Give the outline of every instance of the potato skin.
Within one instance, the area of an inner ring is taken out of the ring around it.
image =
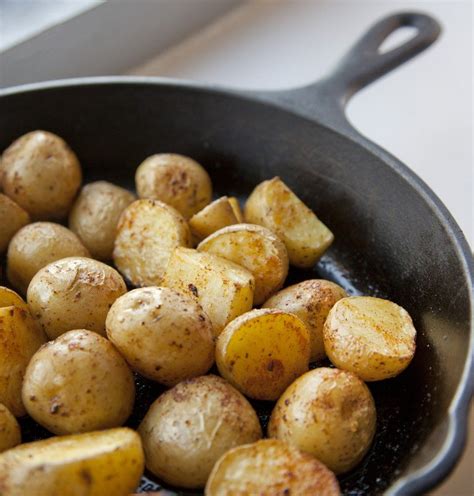
[[[70,208],[81,183],[82,177],[81,168],[77,157],[64,140],[55,134],[44,131],[33,131],[22,136],[12,143],[5,151],[2,157],[3,178],[2,185],[5,193],[29,213],[34,220],[51,220],[60,219],[66,216]]]
[[[142,422],[138,430],[142,438],[146,461],[146,465],[149,470],[169,484],[189,488],[203,487],[214,464],[223,453],[236,446],[258,440],[262,434],[257,415],[246,399],[228,383],[221,378],[213,375],[208,375],[184,381],[162,395],[153,403]]]
[[[199,163],[188,157],[176,154],[157,154],[149,157],[138,167],[135,177],[136,187],[139,197],[161,201],[175,208],[187,219],[203,208],[212,200],[212,185],[211,180],[207,172]]]
[[[331,362],[339,368],[350,371],[358,375],[363,381],[372,381],[388,379],[401,373],[410,363],[413,358],[416,347],[416,330],[409,314],[401,307],[391,301],[373,297],[349,297],[338,301],[329,313],[325,323],[323,332],[325,349]]]
[[[17,231],[30,222],[29,214],[21,207],[5,195],[0,193],[0,255],[6,250],[11,239]]]
[[[39,323],[50,339],[54,339],[64,332],[75,329],[86,329],[105,335],[105,322],[108,311],[115,300],[126,292],[127,288],[123,279],[115,269],[98,261],[83,257],[69,257],[54,262],[41,269],[33,278],[28,288],[27,295],[27,301],[33,316]]]
[[[127,293],[116,300],[109,311],[106,322],[107,336],[134,370],[147,377],[168,386],[172,386],[185,379],[205,374],[213,364],[215,348],[211,321],[194,298],[163,287],[148,287],[137,289]]]
[[[205,492],[206,496],[238,496],[257,495],[262,496],[295,495],[340,496],[338,481],[332,472],[315,458],[287,444],[275,439],[264,439],[251,444],[239,446],[225,453],[215,465],[207,482]]]
[[[21,434],[20,427],[17,421],[11,412],[4,405],[0,403],[0,453],[4,451],[12,448],[17,445],[21,443]]]
[[[218,338],[216,348],[216,363],[221,375],[240,391],[249,397],[262,400],[276,400],[283,392],[291,382],[308,370],[310,350],[309,332],[304,323],[296,316],[277,309],[256,309],[240,316],[228,324]]]
[[[254,305],[260,305],[271,295],[282,287],[288,273],[289,262],[286,248],[284,244],[273,232],[262,226],[241,223],[218,230],[201,242],[198,246],[197,250],[212,253],[242,266],[249,270],[253,275],[255,279]]]
[[[23,402],[29,415],[54,434],[73,434],[121,426],[132,412],[135,394],[135,386],[132,372],[117,350],[108,340],[94,332],[83,330],[74,330],[66,333],[42,346],[31,359],[25,374],[22,391]]]
[[[306,373],[289,386],[278,401],[272,413],[268,429],[268,435],[289,443],[314,456],[337,474],[347,472],[360,462],[369,448],[375,433],[376,423],[376,413],[373,398],[367,386],[354,374],[336,369],[326,368],[317,368]]]
[[[95,259],[106,261],[111,260],[120,216],[124,209],[136,199],[135,195],[125,189],[105,181],[96,181],[83,187],[71,210],[69,217],[69,228],[79,237]]]
[[[40,269],[53,262],[60,259],[73,256],[90,257],[89,252],[78,237],[70,230],[59,224],[48,222],[37,222],[28,225],[19,230],[12,239],[8,248],[7,259],[7,276],[11,284],[23,294],[26,294],[28,286],[34,276]]]
[[[139,435],[127,427],[102,431],[69,436],[55,437],[21,445],[0,455],[0,494],[11,496],[103,496],[107,495],[120,496],[127,496],[137,488],[144,469],[144,458]]]
[[[269,299],[263,304],[263,308],[277,308],[283,311],[294,314],[300,318],[306,325],[310,332],[311,350],[310,361],[316,361],[325,358],[326,354],[324,347],[323,334],[323,327],[328,314],[330,310],[338,300],[347,296],[343,288],[333,282],[324,280],[313,279],[302,282],[283,289]]]

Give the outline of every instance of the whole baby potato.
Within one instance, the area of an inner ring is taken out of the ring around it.
[[[226,452],[233,447],[260,439],[262,434],[258,418],[252,407],[242,395],[223,379],[212,374],[184,381],[162,395],[153,403],[142,422],[138,430],[142,440],[147,468],[154,474],[170,484],[188,488],[198,488],[203,487],[216,461]]]
[[[83,330],[74,330],[66,333],[42,346],[31,359],[25,374],[22,391],[23,402],[29,415],[54,434],[73,434],[121,426],[130,415],[134,404],[135,388],[133,374],[120,354],[108,340],[94,332]]]
[[[214,362],[214,342],[211,322],[194,297],[163,287],[148,287],[137,289],[127,293],[116,300],[109,311],[106,322],[107,335],[133,369],[145,376],[168,386],[174,385],[185,379],[205,374]]]
[[[11,412],[4,405],[0,403],[0,453],[13,447],[21,443],[21,434],[20,427],[17,421]]]
[[[30,219],[29,214],[22,208],[12,200],[5,195],[0,193],[0,254],[2,254],[7,248],[10,241],[16,232],[24,226],[29,223]]]
[[[209,176],[203,167],[191,158],[176,154],[157,154],[147,158],[137,169],[135,178],[137,191],[140,198],[159,200],[175,208],[187,219],[203,208],[212,200],[212,184]]]
[[[331,309],[338,300],[347,296],[342,287],[330,281],[314,279],[305,281],[288,287],[280,291],[265,302],[263,308],[277,308],[286,312],[295,314],[304,322],[310,332],[311,350],[310,360],[315,361],[323,359],[326,355],[324,347],[323,334],[323,327],[328,314]]]
[[[317,368],[306,373],[291,384],[279,399],[272,413],[268,429],[268,436],[285,441],[314,456],[337,474],[349,471],[360,462],[370,447],[376,429],[376,412],[373,398],[367,386],[354,374],[336,369],[326,368]]]
[[[63,333],[71,330],[84,328],[105,335],[105,323],[108,311],[116,299],[127,291],[124,280],[116,270],[101,262],[83,257],[69,257],[54,262],[41,269],[33,278],[28,288],[27,295],[27,301],[33,315],[50,339],[54,339]]]
[[[105,181],[98,181],[84,186],[72,208],[69,217],[69,228],[76,233],[95,259],[104,260],[110,260],[112,256],[119,218],[124,209],[136,199],[134,195],[125,189]]]
[[[34,220],[45,220],[60,219],[66,216],[71,206],[81,183],[82,176],[80,164],[76,156],[63,139],[52,133],[44,131],[33,131],[22,136],[12,143],[4,152],[2,158],[3,177],[2,181],[4,192],[30,214]]]
[[[37,222],[28,225],[18,231],[9,244],[7,255],[7,275],[11,284],[22,293],[26,294],[29,283],[35,274],[42,268],[50,263],[63,258],[75,256],[90,257],[87,249],[73,232],[61,225],[49,222]]]

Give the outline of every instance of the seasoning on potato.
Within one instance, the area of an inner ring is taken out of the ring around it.
[[[161,284],[165,270],[173,250],[177,247],[182,246],[186,247],[191,245],[191,237],[188,226],[184,218],[173,208],[159,201],[153,200],[137,200],[127,207],[123,212],[120,219],[113,254],[113,260],[119,271],[135,286],[152,286]]]
[[[26,370],[22,391],[23,402],[29,415],[54,434],[72,434],[121,426],[130,415],[134,404],[135,390],[133,375],[124,359],[108,340],[94,332],[83,330],[74,330],[66,333],[42,346],[32,358]]]
[[[212,322],[214,336],[218,336],[226,324],[252,308],[255,283],[254,278],[248,270],[234,263],[212,254],[184,248],[176,248],[171,256],[164,276],[163,285],[184,293],[193,295],[198,301]]]
[[[2,254],[7,248],[10,241],[17,231],[30,222],[29,214],[21,207],[5,195],[0,193],[0,254]]]
[[[395,376],[402,372],[409,364],[414,356],[416,345],[416,331],[411,318],[407,311],[393,302],[379,298],[371,297],[352,297],[339,300],[330,311],[324,326],[324,343],[327,355],[333,364],[342,369],[353,372],[365,381],[374,381],[387,379]]]
[[[135,177],[136,187],[139,197],[161,201],[175,208],[187,219],[203,208],[212,200],[212,186],[210,177],[204,168],[194,160],[186,156],[175,154],[157,154],[149,157],[138,167]]]
[[[46,336],[32,318],[27,305],[18,294],[8,288],[0,287],[0,403],[4,404],[14,416],[19,417],[26,413],[21,396],[23,377],[28,363],[33,355],[46,340]]]
[[[264,181],[257,186],[247,200],[244,210],[244,215],[247,222],[262,225],[275,232],[285,244],[288,251],[290,264],[302,268],[311,268],[331,244],[334,238],[332,233],[317,217],[294,193],[280,178],[276,177],[270,180]]]
[[[6,406],[0,403],[0,453],[7,450],[12,448],[17,445],[21,443],[21,434],[20,427],[16,419]]]
[[[126,496],[136,490],[144,469],[144,458],[140,439],[137,433],[127,428],[118,428],[96,432],[51,438],[21,445],[0,455],[0,494],[11,496],[64,496],[69,495],[108,496]]]
[[[200,243],[197,250],[214,254],[243,266],[251,272],[255,279],[254,305],[260,305],[276,291],[282,287],[288,273],[288,255],[284,243],[273,233],[265,227],[251,224],[238,224],[226,227],[215,232]]]
[[[285,441],[314,456],[337,474],[347,472],[360,462],[370,447],[375,432],[376,422],[376,412],[373,398],[367,386],[355,375],[349,372],[328,368],[317,368],[308,372],[291,384],[279,399],[272,413],[268,429],[268,436]]]
[[[34,276],[40,269],[53,262],[60,259],[73,256],[90,257],[89,252],[76,235],[64,226],[49,222],[37,222],[28,225],[19,230],[12,239],[8,247],[7,260],[7,276],[11,284],[23,294],[26,294],[28,286]]]
[[[286,312],[295,314],[304,322],[310,331],[311,351],[310,361],[315,361],[323,359],[326,355],[324,347],[323,334],[323,327],[328,314],[331,309],[337,301],[347,296],[343,288],[332,282],[324,280],[313,279],[302,282],[283,289],[266,301],[263,306],[265,308],[277,308]]]
[[[153,473],[169,484],[189,488],[199,488],[204,486],[215,462],[226,452],[233,447],[260,439],[262,434],[258,418],[250,403],[236,390],[220,377],[209,375],[184,381],[162,395],[153,403],[142,422],[138,431],[142,438],[147,468]]]
[[[63,333],[75,329],[86,329],[105,335],[105,323],[108,311],[116,299],[125,293],[127,288],[123,279],[115,269],[101,262],[83,257],[69,257],[54,262],[42,268],[33,278],[28,288],[27,295],[27,301],[33,316],[38,322],[50,339],[54,339]]]
[[[12,143],[4,152],[2,158],[3,178],[2,183],[5,194],[11,198],[29,213],[34,220],[51,220],[60,219],[66,216],[71,206],[81,183],[82,176],[80,164],[76,156],[63,139],[52,133],[44,131],[33,131],[22,136]]]
[[[239,446],[225,453],[216,463],[206,484],[205,495],[210,496],[273,495],[295,495],[340,496],[339,483],[334,474],[318,460],[281,441],[273,439],[264,439],[251,444]]]
[[[84,186],[73,206],[69,216],[69,228],[76,233],[95,259],[106,261],[112,258],[114,243],[117,233],[117,227],[121,212],[136,199],[134,195],[125,189],[105,181],[97,181]]]
[[[258,309],[245,313],[228,324],[218,338],[216,348],[216,363],[221,375],[240,391],[249,397],[262,400],[276,400],[294,380],[308,370],[310,351],[310,341],[309,332],[304,323],[296,316],[277,309]]]
[[[118,298],[110,309],[106,322],[107,336],[134,370],[146,377],[169,386],[174,385],[185,379],[205,374],[213,364],[215,348],[211,322],[201,307],[193,297],[162,287],[148,287],[134,290]]]

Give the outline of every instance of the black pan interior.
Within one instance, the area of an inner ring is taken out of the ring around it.
[[[429,203],[404,178],[362,147],[318,124],[274,107],[235,96],[182,86],[143,84],[86,84],[81,86],[61,87],[11,95],[0,99],[0,146],[2,150],[15,138],[30,130],[45,129],[63,136],[78,155],[83,166],[85,182],[102,178],[133,189],[134,168],[147,156],[159,152],[176,152],[190,155],[207,168],[213,180],[216,195],[234,194],[243,199],[259,181],[279,175],[318,215],[336,234],[335,244],[312,271],[291,270],[288,283],[316,277],[330,279],[340,284],[351,294],[365,294],[386,297],[405,307],[411,314],[419,333],[416,357],[408,370],[396,379],[370,384],[378,410],[378,430],[372,449],[359,468],[339,479],[345,495],[380,494],[409,466],[414,467],[433,457],[443,439],[433,440],[433,432],[439,430],[460,378],[468,350],[470,309],[467,284],[460,255],[446,227],[433,211]],[[129,425],[136,426],[150,404],[163,389],[138,377],[137,404]],[[28,419],[22,421],[25,441],[46,437],[48,433]],[[264,425],[271,408],[271,403],[255,403]],[[155,484],[144,479],[143,489],[156,488]]]

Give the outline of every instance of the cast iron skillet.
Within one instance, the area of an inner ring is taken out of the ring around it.
[[[343,285],[352,294],[382,295],[404,306],[413,317],[419,332],[416,358],[406,372],[394,380],[370,384],[378,409],[378,433],[369,455],[356,470],[340,479],[344,494],[376,494],[385,491],[393,495],[423,493],[445,477],[460,456],[466,439],[466,416],[473,389],[473,347],[471,314],[473,305],[473,259],[467,244],[455,221],[431,190],[402,163],[355,131],[345,118],[344,106],[352,94],[430,46],[441,32],[436,20],[419,13],[399,13],[386,18],[374,25],[356,44],[328,78],[307,87],[278,92],[238,92],[161,79],[107,77],[44,83],[3,90],[0,95],[1,150],[22,133],[36,129],[47,129],[64,137],[78,154],[84,169],[86,182],[100,178],[132,187],[135,167],[151,153],[171,151],[188,154],[204,164],[212,176],[217,194],[231,193],[244,197],[259,181],[278,175],[308,203],[336,234],[335,244],[312,271],[290,273],[290,282],[313,277],[329,278]],[[417,36],[386,54],[377,52],[385,37],[402,26],[415,26]],[[137,407],[129,425],[135,426],[160,389],[140,379]],[[25,418],[23,428],[26,440],[47,436],[47,432]],[[257,404],[263,422],[272,405]],[[157,487],[144,479],[143,489]]]

